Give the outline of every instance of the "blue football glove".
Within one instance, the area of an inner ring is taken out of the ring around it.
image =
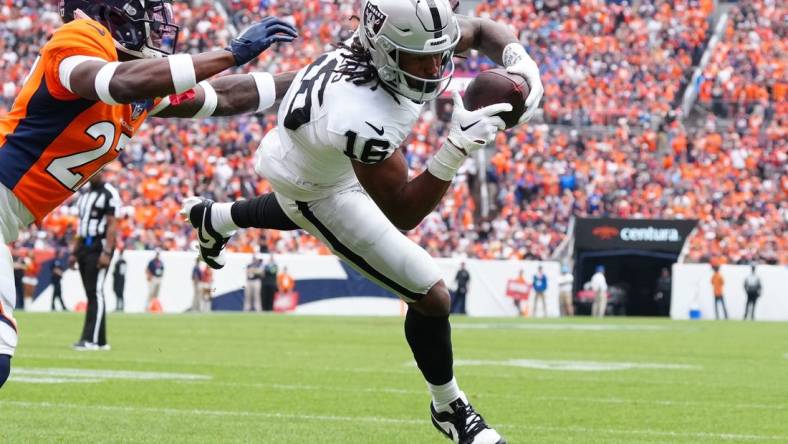
[[[226,49],[233,54],[237,66],[243,65],[255,58],[274,43],[279,42],[290,42],[297,37],[297,32],[293,26],[275,17],[266,17],[261,21],[252,25],[230,42],[230,46]]]

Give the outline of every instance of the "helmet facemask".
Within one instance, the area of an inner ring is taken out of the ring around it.
[[[121,13],[114,9],[105,9],[105,21],[116,43],[117,49],[129,55],[139,58],[158,58],[174,54],[179,34],[179,27],[174,24],[172,5],[167,1],[139,0],[128,2],[124,5]],[[144,10],[140,11],[136,8],[143,6],[139,3],[144,3]]]
[[[405,97],[420,103],[428,102],[440,96],[448,87],[454,72],[455,66],[453,60],[453,55],[455,43],[448,49],[438,52],[416,52],[396,47],[383,36],[380,41],[380,45],[386,49],[385,53],[386,61],[384,65],[377,68],[379,77],[383,83]],[[428,56],[441,55],[440,68],[435,78],[424,78],[408,72],[401,67],[401,57],[403,53],[415,56]]]

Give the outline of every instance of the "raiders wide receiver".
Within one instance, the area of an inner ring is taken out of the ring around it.
[[[494,140],[504,123],[496,114],[511,110],[511,104],[499,104],[473,111],[465,110],[456,91],[448,139],[429,162],[426,171],[409,181],[407,161],[399,147],[410,132],[425,103],[443,94],[453,74],[453,54],[473,48],[527,79],[531,90],[521,122],[531,119],[543,92],[537,66],[507,27],[488,20],[456,16],[447,0],[365,0],[362,6],[361,25],[352,39],[298,72],[278,111],[278,126],[265,136],[256,155],[256,169],[270,181],[275,193],[235,203],[216,203],[200,198],[188,198],[182,211],[199,233],[201,257],[214,268],[224,266],[223,247],[237,228],[305,229],[323,241],[334,253],[366,276],[399,295],[409,306],[405,324],[406,337],[432,396],[430,407],[434,426],[456,443],[497,444],[506,441],[474,411],[454,378],[449,319],[450,295],[437,266],[428,253],[400,232],[415,227],[437,205],[466,157]]]

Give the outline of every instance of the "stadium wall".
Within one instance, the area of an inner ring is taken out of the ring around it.
[[[276,261],[280,268],[286,267],[295,280],[300,299],[296,312],[306,314],[368,315],[400,315],[404,309],[398,298],[368,281],[334,256],[302,255],[276,255]],[[488,261],[468,259],[464,261],[471,277],[466,306],[469,316],[514,316],[518,314],[511,298],[505,296],[507,281],[516,277],[521,269],[530,282],[539,264],[543,265],[548,278],[546,296],[548,317],[557,317],[559,313],[556,282],[560,271],[558,262],[518,261]],[[160,292],[160,301],[164,312],[181,313],[191,307],[194,289],[190,278],[196,255],[190,252],[162,252],[161,256],[165,269]],[[213,274],[213,308],[225,310],[241,310],[246,277],[245,268],[252,258],[252,254],[230,253],[226,267]],[[126,251],[127,273],[125,288],[125,312],[144,312],[147,304],[148,286],[145,273],[147,263],[155,256],[153,251]],[[67,270],[62,279],[63,297],[69,310],[85,298],[80,276],[76,270]],[[436,259],[450,290],[455,288],[454,278],[462,259]],[[53,291],[50,285],[42,291],[27,308],[32,311],[49,311]],[[112,273],[108,273],[104,288],[107,310],[115,310]]]
[[[690,319],[690,309],[699,309],[701,319],[714,319],[714,299],[711,285],[712,267],[707,264],[674,264],[673,269],[671,315],[672,319]],[[755,320],[788,320],[788,267],[772,265],[758,265],[755,272],[761,279],[762,291],[756,305]],[[721,265],[720,270],[724,279],[724,299],[730,319],[743,319],[747,296],[743,287],[745,278],[750,272],[750,266],[742,265]]]

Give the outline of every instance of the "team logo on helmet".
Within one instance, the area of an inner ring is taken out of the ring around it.
[[[378,6],[368,2],[364,12],[364,23],[367,35],[373,37],[379,34],[387,17],[379,8]]]

